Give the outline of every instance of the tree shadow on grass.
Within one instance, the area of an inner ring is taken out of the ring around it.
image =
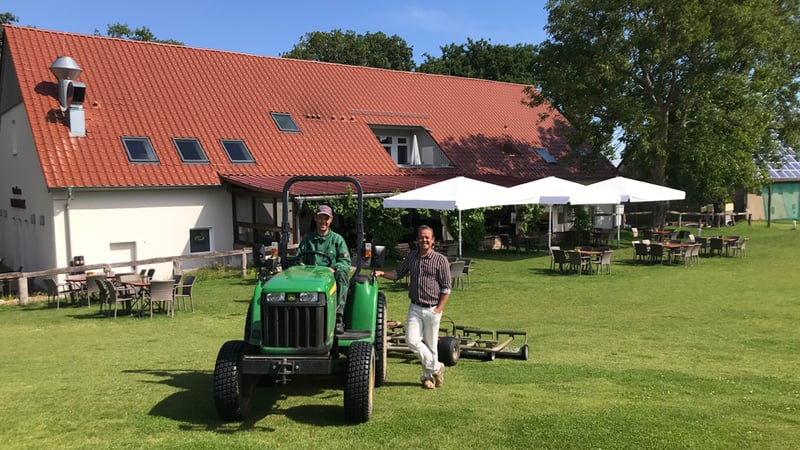
[[[180,422],[179,429],[210,431],[224,434],[247,430],[278,431],[260,422],[269,415],[282,415],[296,422],[322,426],[342,426],[353,425],[347,419],[341,406],[337,406],[314,404],[315,399],[327,399],[342,395],[340,390],[343,384],[338,376],[329,376],[299,377],[286,385],[275,385],[265,381],[259,384],[254,393],[251,413],[245,420],[235,423],[227,423],[221,420],[217,414],[213,398],[213,373],[205,371],[157,370],[129,370],[124,373],[143,374],[158,378],[144,383],[166,384],[180,390],[163,399],[151,408],[150,415],[168,418]],[[282,409],[279,405],[280,401],[290,397],[303,397],[309,404]]]

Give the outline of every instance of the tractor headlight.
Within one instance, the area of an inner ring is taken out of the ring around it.
[[[317,300],[318,294],[319,293],[313,292],[303,292],[298,294],[299,300],[301,302],[314,302]]]
[[[320,293],[314,292],[286,293],[280,293],[266,292],[264,298],[266,302],[307,303],[312,303],[318,300]]]
[[[285,294],[283,293],[278,293],[268,292],[264,294],[264,300],[267,302],[281,302],[285,301]]]

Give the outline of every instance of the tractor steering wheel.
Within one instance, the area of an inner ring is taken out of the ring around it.
[[[324,257],[327,261],[327,267],[331,267],[333,263],[332,258],[328,254],[318,251],[309,250],[300,252],[296,255],[296,259],[301,262],[304,261],[303,257],[307,255],[319,255]]]

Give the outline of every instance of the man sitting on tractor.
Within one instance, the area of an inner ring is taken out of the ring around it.
[[[332,209],[326,205],[320,205],[317,209],[314,218],[316,230],[305,237],[299,245],[298,254],[309,253],[301,263],[328,266],[334,274],[337,285],[337,296],[336,325],[335,330],[336,334],[344,334],[343,314],[349,287],[349,273],[351,260],[345,239],[339,234],[331,230],[330,227],[333,217]]]

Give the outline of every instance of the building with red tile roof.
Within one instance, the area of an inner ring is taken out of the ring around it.
[[[382,194],[406,190],[461,175],[509,186],[552,175],[587,183],[618,174],[607,160],[586,167],[580,163],[582,153],[568,143],[568,124],[559,112],[545,106],[532,108],[523,104],[525,85],[305,61],[60,32],[5,25],[0,75],[0,187],[12,200],[0,209],[0,254],[32,269],[59,266],[82,254],[87,262],[143,258],[231,248],[253,239],[251,223],[275,223],[282,182],[294,175],[348,175],[358,178],[367,193]],[[303,195],[332,194],[322,187],[296,192]]]

